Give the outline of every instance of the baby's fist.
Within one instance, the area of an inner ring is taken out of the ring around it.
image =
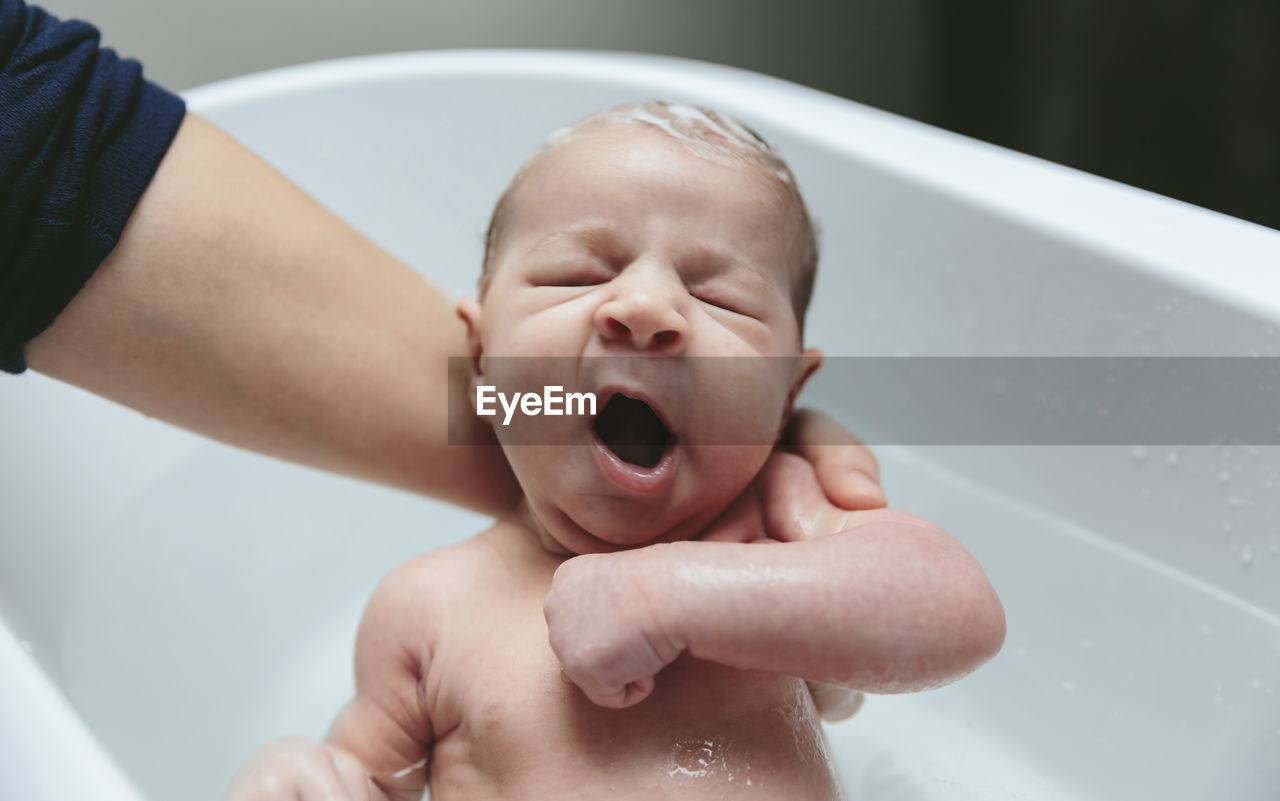
[[[655,675],[678,656],[681,649],[662,632],[657,612],[640,589],[641,575],[637,570],[643,558],[639,551],[577,556],[566,561],[557,570],[544,605],[550,643],[567,676],[596,705],[613,708],[630,707],[647,697],[653,690]]]
[[[333,746],[313,742],[301,737],[287,737],[265,744],[246,760],[233,778],[222,801],[381,801],[383,795],[375,790],[371,780],[357,759],[349,753]]]

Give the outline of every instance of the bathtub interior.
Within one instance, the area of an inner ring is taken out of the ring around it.
[[[784,150],[823,229],[824,257],[809,325],[812,342],[835,355],[1274,355],[1280,294],[1200,281],[1184,261],[1217,268],[1199,251],[1164,260],[1149,242],[1186,227],[1214,238],[1237,266],[1280,266],[1280,235],[1002,152],[776,81],[668,60],[544,54],[444,54],[313,68],[195,92],[191,103],[376,241],[456,295],[472,291],[487,213],[511,173],[546,133],[591,110],[620,101],[656,96],[710,103],[745,118]],[[1280,453],[1268,447],[886,447],[878,449],[892,502],[945,525],[981,560],[1006,605],[1010,633],[1002,654],[974,675],[941,691],[871,699],[857,716],[828,730],[851,799],[1269,798],[1280,783],[1280,620],[1280,510],[1270,483],[1280,479]],[[421,499],[212,444],[37,376],[26,376],[0,396],[10,426],[1,493],[0,614],[144,797],[216,797],[241,758],[262,741],[293,730],[319,737],[350,692],[350,645],[360,610],[378,578],[410,555],[469,536],[484,524],[480,517]],[[856,428],[876,424],[841,403],[836,381],[816,386],[813,398]],[[1051,216],[1036,198],[1071,191],[1103,207]],[[1118,214],[1132,222],[1119,237],[1107,225]]]

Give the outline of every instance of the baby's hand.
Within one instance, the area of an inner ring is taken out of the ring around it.
[[[672,643],[658,627],[655,615],[643,593],[639,591],[632,563],[643,551],[585,555],[570,558],[558,568],[544,606],[551,647],[560,661],[566,676],[596,705],[619,709],[636,704],[652,693],[655,675],[679,655],[681,648]]]
[[[342,749],[296,737],[286,737],[269,743],[256,751],[238,770],[222,801],[380,801],[384,798],[356,758]]]

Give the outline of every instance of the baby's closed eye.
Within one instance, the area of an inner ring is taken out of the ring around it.
[[[571,287],[591,286],[605,283],[612,279],[613,273],[602,265],[564,262],[549,264],[535,268],[532,272],[530,280],[534,286]]]
[[[691,288],[691,293],[694,298],[708,305],[741,315],[754,317],[751,301],[743,291],[728,287],[711,285]]]

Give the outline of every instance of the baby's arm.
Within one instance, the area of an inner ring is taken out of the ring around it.
[[[770,534],[781,528],[792,541],[763,543],[678,542],[625,552],[571,559],[561,567],[547,604],[552,643],[569,676],[598,704],[625,707],[649,694],[653,675],[682,652],[741,668],[776,672],[875,693],[909,692],[944,685],[972,671],[997,653],[1006,633],[1002,607],[980,566],[955,539],[938,527],[895,509],[832,514],[816,506],[791,510],[789,519],[779,519],[778,510],[767,510]]]
[[[373,782],[390,801],[418,801],[427,785],[427,763],[434,736],[423,690],[429,659],[430,626],[435,613],[429,582],[422,581],[424,560],[433,558],[429,555],[407,563],[388,575],[375,590],[362,619],[355,649],[355,674],[356,694],[335,720],[326,740],[359,758]]]
[[[424,624],[414,593],[412,562],[389,575],[376,589],[364,613],[357,638],[355,658],[356,695],[339,714],[323,744],[296,737],[274,741],[256,752],[238,773],[223,801],[272,801],[279,799],[314,801],[419,801],[427,784],[427,761],[433,733],[420,688],[428,654],[413,644],[426,641],[420,629]]]

